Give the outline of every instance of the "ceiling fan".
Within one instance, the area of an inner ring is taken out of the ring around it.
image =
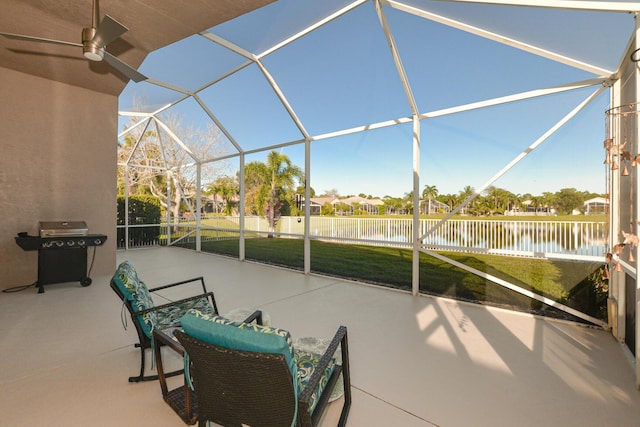
[[[93,4],[92,23],[91,27],[83,28],[82,33],[82,43],[78,43],[9,33],[0,32],[2,36],[13,39],[48,43],[78,47],[83,48],[83,55],[87,60],[99,62],[103,60],[128,78],[136,82],[147,80],[147,77],[142,74],[135,69],[109,53],[106,50],[107,45],[127,32],[128,28],[118,22],[106,14],[98,27],[99,13],[98,0],[94,0]]]

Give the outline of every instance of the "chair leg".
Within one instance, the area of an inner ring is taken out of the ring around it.
[[[129,377],[128,381],[134,383],[148,381],[158,380],[158,375],[152,375],[146,376],[144,375],[145,367],[145,348],[139,344],[134,345],[140,348],[141,358],[140,371],[140,375],[136,376]],[[175,371],[171,372],[165,374],[165,377],[171,377],[179,375],[183,373],[183,368]]]
[[[349,359],[349,355],[347,333],[345,329],[345,333],[341,341],[342,361],[342,368],[344,392],[344,404],[339,421],[338,426],[342,427],[346,425],[346,423],[352,402]]]
[[[151,375],[147,376],[141,376],[129,377],[129,382],[134,382],[134,383],[147,381],[151,381],[158,380],[158,375]],[[181,369],[169,373],[165,373],[165,377],[171,377],[183,374],[183,370]]]
[[[145,351],[144,346],[140,345],[141,344],[136,344],[136,346],[140,348],[141,360],[140,368],[140,372],[139,376],[135,377],[129,377],[129,382],[137,382],[144,381],[145,358]]]

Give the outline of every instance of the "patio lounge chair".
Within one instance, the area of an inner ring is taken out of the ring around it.
[[[153,288],[149,288],[140,280],[136,271],[131,263],[125,261],[118,266],[111,280],[110,285],[123,302],[129,313],[138,335],[139,343],[135,344],[140,350],[141,358],[140,375],[129,377],[129,382],[138,382],[158,379],[157,375],[145,376],[145,350],[153,348],[152,332],[156,328],[163,328],[178,325],[181,317],[190,309],[197,309],[207,313],[214,314],[218,312],[213,292],[207,292],[203,277],[199,277]],[[200,281],[203,293],[165,304],[156,306],[151,297],[150,292],[174,287]],[[180,374],[182,370],[166,373],[166,377]],[[123,324],[126,324],[126,318],[123,316]]]
[[[208,421],[227,426],[249,425],[253,427],[270,426],[316,426],[326,408],[334,388],[342,376],[344,388],[344,400],[339,425],[345,426],[351,402],[349,364],[346,327],[340,326],[323,355],[294,349],[290,334],[285,330],[229,320],[222,317],[191,311],[181,319],[182,330],[176,330],[175,335],[186,351],[185,364],[189,370],[187,374],[192,380],[198,403],[198,425],[204,427]],[[335,354],[340,347],[341,357],[336,360]]]

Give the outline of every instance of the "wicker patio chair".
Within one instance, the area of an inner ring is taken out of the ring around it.
[[[201,333],[193,328],[194,314],[188,313],[182,321],[183,331],[177,330],[175,334],[188,356],[184,363],[189,363],[189,373],[198,402],[198,426],[205,427],[207,420],[228,427],[239,427],[244,424],[254,427],[281,426],[315,426],[320,420],[335,386],[341,378],[344,386],[344,397],[339,426],[345,426],[351,402],[347,331],[345,326],[340,326],[323,355],[294,350],[288,332],[274,328],[264,328],[254,325],[242,325],[238,322],[231,322],[214,315],[211,324],[222,323],[237,329],[243,329],[244,336],[237,340],[233,333],[212,331]],[[284,341],[275,346],[280,350],[274,350],[274,344],[261,342],[261,335],[268,335]],[[342,354],[340,360],[335,360],[334,355],[340,346]],[[205,341],[227,342],[226,346]],[[268,351],[256,351],[262,347],[268,347]]]
[[[165,328],[178,325],[181,317],[190,309],[197,309],[203,312],[214,314],[218,312],[213,292],[207,292],[203,277],[199,277],[153,288],[149,288],[140,280],[136,271],[131,263],[125,261],[119,265],[110,282],[110,286],[120,298],[129,313],[137,332],[139,342],[134,345],[140,348],[141,363],[139,375],[129,377],[129,382],[136,382],[154,380],[158,379],[158,375],[151,375],[145,376],[145,350],[153,348],[152,332],[156,328]],[[195,282],[201,282],[202,293],[165,304],[156,306],[151,297],[150,292],[166,289],[183,285]],[[182,369],[165,374],[165,376],[174,376],[182,373]],[[126,328],[126,319],[123,315],[123,323]]]

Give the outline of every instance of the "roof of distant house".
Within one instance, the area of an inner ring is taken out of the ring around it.
[[[584,201],[584,205],[592,204],[596,203],[597,204],[609,204],[609,199],[608,199],[604,197],[597,197]]]

